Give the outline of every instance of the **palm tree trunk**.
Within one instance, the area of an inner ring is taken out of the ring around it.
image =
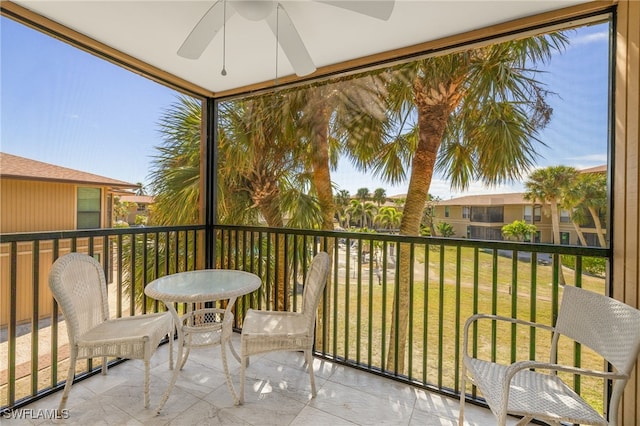
[[[326,230],[334,230],[334,219],[336,210],[334,201],[329,164],[329,145],[328,141],[329,123],[329,116],[327,111],[320,109],[316,111],[316,115],[313,120],[312,158],[313,178],[314,185],[316,189],[322,216],[322,222],[321,229]],[[318,330],[316,334],[316,347],[322,347],[325,335],[328,335],[329,330],[325,330],[321,327],[324,323],[323,319],[325,315],[324,306],[328,306],[328,300],[319,310],[317,318]],[[329,255],[333,256],[334,248],[334,243],[332,239],[328,239],[326,250]],[[326,288],[325,294],[330,295],[332,286],[331,272],[329,273]]]
[[[273,297],[274,309],[284,311],[287,305],[286,302],[287,295],[286,288],[289,278],[287,275],[288,268],[286,268],[286,256],[284,240],[284,236],[274,235],[273,247],[278,247],[278,251],[276,254],[276,263],[277,267],[276,276],[276,280]],[[255,197],[256,191],[251,195],[253,199],[269,227],[280,228],[284,226],[283,216],[280,207],[279,198],[281,198],[277,189],[261,197]],[[273,186],[265,185],[265,187],[277,188],[274,183]],[[278,239],[277,244],[275,239]]]
[[[421,219],[427,200],[437,154],[444,132],[448,117],[455,105],[444,102],[434,104],[426,99],[420,91],[416,96],[416,103],[418,110],[419,142],[412,161],[410,181],[400,226],[400,235],[419,235]],[[402,243],[400,247],[399,270],[399,279],[394,298],[390,336],[390,342],[387,359],[387,370],[404,373],[405,368],[406,346],[408,337],[410,281],[410,271],[413,266],[410,257],[410,246]]]
[[[603,230],[602,227],[599,216],[597,213],[596,209],[593,207],[588,207],[589,211],[594,221],[600,246],[604,248],[605,246],[606,248],[606,243]]]
[[[551,214],[553,234],[554,244],[561,244],[560,234],[559,221],[558,204],[556,200],[552,200],[550,203]],[[558,259],[559,283],[561,285],[565,285],[565,280],[563,272],[562,265],[561,257],[559,254]]]
[[[576,222],[572,221],[580,242],[582,246],[587,246],[587,244],[583,233],[580,227]]]

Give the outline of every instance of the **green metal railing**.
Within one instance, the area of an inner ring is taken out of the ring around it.
[[[56,257],[70,251],[82,251],[100,258],[112,290],[114,316],[132,315],[165,309],[143,295],[143,286],[157,277],[180,271],[213,267],[245,270],[258,274],[264,283],[259,290],[238,300],[234,320],[238,332],[247,308],[299,310],[304,280],[312,256],[322,249],[332,256],[332,271],[318,312],[316,356],[456,397],[460,392],[462,328],[467,317],[480,311],[554,324],[562,294],[562,282],[606,294],[606,279],[594,273],[590,263],[609,259],[609,249],[440,238],[404,237],[395,235],[215,225],[212,230],[215,247],[209,247],[210,259],[205,260],[205,226],[142,228],[35,234],[0,235],[2,295],[3,320],[1,342],[7,354],[7,364],[0,366],[0,401],[3,410],[12,410],[62,387],[66,369],[57,370],[61,362],[57,307],[45,289],[48,269]],[[512,325],[503,329],[495,323],[473,327],[473,353],[498,361],[548,357],[551,337]],[[601,368],[602,360],[574,344],[563,345],[562,357],[578,365]],[[595,404],[602,406],[604,395],[603,385],[576,381],[574,386]],[[408,306],[401,308],[397,295],[408,278]],[[407,316],[406,346],[400,345],[398,323]],[[99,366],[88,362],[77,377],[83,378],[97,371]],[[39,336],[44,332],[52,334],[50,347],[42,347]],[[482,402],[471,385],[466,391],[470,398]],[[26,301],[19,293],[25,287],[31,288]],[[27,360],[17,358],[25,351],[30,352]],[[408,260],[406,269],[402,269],[400,259]],[[569,267],[559,268],[561,258]],[[26,304],[30,312],[21,312]],[[395,361],[389,365],[390,354]]]

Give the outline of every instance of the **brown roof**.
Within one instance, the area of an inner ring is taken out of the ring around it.
[[[68,168],[58,166],[5,153],[0,152],[0,177],[24,180],[49,181],[55,182],[76,183],[97,185],[121,188],[137,188],[138,185],[127,182],[109,178]]]
[[[513,205],[532,204],[532,202],[528,201],[523,198],[524,193],[504,193],[502,194],[492,194],[472,195],[455,198],[447,200],[443,200],[436,203],[438,205],[460,205],[479,206],[502,205]]]
[[[118,197],[121,202],[133,202],[141,204],[150,204],[154,203],[155,200],[153,196],[145,195],[123,195]]]
[[[607,165],[605,164],[606,165],[602,165],[584,169],[580,170],[581,173],[605,173],[607,170]]]

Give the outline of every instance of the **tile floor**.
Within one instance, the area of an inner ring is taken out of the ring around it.
[[[151,409],[143,409],[143,366],[141,361],[133,360],[111,368],[106,376],[98,375],[73,385],[67,407],[69,419],[53,421],[38,415],[56,408],[61,396],[60,392],[36,402],[22,409],[30,411],[20,420],[0,419],[2,424],[10,424],[135,425],[330,425],[457,425],[459,406],[458,400],[431,393],[362,371],[316,359],[314,365],[318,395],[314,400],[310,396],[310,385],[301,354],[282,352],[253,357],[247,371],[245,404],[241,406],[234,405],[224,378],[219,347],[193,349],[163,410],[157,416],[154,410],[172,375],[168,367],[168,345],[162,345],[152,359],[151,394]],[[488,410],[467,403],[465,424],[474,426],[495,425],[495,420]],[[229,355],[230,366],[236,389],[238,388],[239,364]],[[234,334],[234,347],[239,348],[239,335]]]

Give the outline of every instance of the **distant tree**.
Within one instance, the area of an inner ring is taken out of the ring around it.
[[[455,235],[455,233],[454,229],[452,225],[446,222],[439,222],[437,226],[437,230],[439,234],[443,237],[451,237]]]
[[[393,201],[394,205],[399,209],[403,209],[406,199],[404,198],[394,198]]]
[[[525,184],[526,191],[524,195],[525,199],[533,202],[537,201],[550,206],[546,214],[551,215],[553,234],[553,242],[560,245],[560,216],[559,207],[564,199],[566,199],[575,186],[578,175],[578,171],[573,167],[559,165],[561,166],[552,166],[536,170],[531,174]],[[559,280],[561,285],[565,284],[564,274],[560,263],[559,268]]]
[[[504,236],[510,239],[512,238],[518,241],[524,241],[528,238],[531,239],[532,235],[537,231],[537,227],[534,225],[526,223],[524,220],[516,220],[510,224],[505,225],[501,228],[503,236]]]
[[[147,195],[146,189],[144,184],[142,182],[138,182],[137,185],[138,186],[135,192],[136,195],[141,196]]]
[[[142,215],[136,215],[135,220],[135,224],[138,225],[144,225],[146,226],[148,222],[148,218],[146,216]]]
[[[364,201],[369,200],[370,198],[370,192],[368,188],[359,188],[357,191],[356,196],[359,200]]]
[[[372,223],[377,211],[377,209],[374,203],[367,201],[361,201],[356,199],[352,199],[349,207],[345,210],[351,218],[359,218],[358,226],[362,228],[366,228]]]
[[[421,223],[421,235],[434,235],[436,234],[433,221],[435,213],[435,204],[442,199],[437,196],[433,196],[432,194],[428,194],[427,201],[424,209],[422,218]],[[427,232],[426,229],[428,229],[428,234]]]
[[[401,221],[402,213],[398,211],[395,207],[387,206],[382,206],[378,211],[376,215],[373,220],[375,224],[379,225],[385,229],[397,229]]]
[[[350,194],[348,190],[340,190],[335,194],[334,199],[336,205],[341,205],[345,206],[349,204],[351,198]]]
[[[347,209],[349,206],[351,199],[350,194],[348,190],[339,190],[334,196],[334,202],[336,210],[336,215],[340,226],[345,229],[349,228],[349,216],[347,213]]]
[[[585,208],[590,214],[593,220],[596,230],[600,246],[605,248],[606,244],[605,237],[600,218],[600,213],[607,208],[607,179],[605,174],[597,173],[586,173],[579,176],[579,185],[584,193],[584,199],[580,207]]]
[[[355,222],[361,227],[363,227],[362,223],[364,214],[364,206],[361,201],[356,199],[351,199],[349,207],[346,208],[346,212],[350,219],[358,218],[359,222]]]
[[[120,197],[115,197],[113,207],[113,216],[114,222],[122,221],[126,222],[130,211],[137,207],[137,203],[133,202],[121,201]]]
[[[374,192],[372,199],[376,203],[378,207],[385,203],[387,198],[386,191],[384,188],[377,188]]]

